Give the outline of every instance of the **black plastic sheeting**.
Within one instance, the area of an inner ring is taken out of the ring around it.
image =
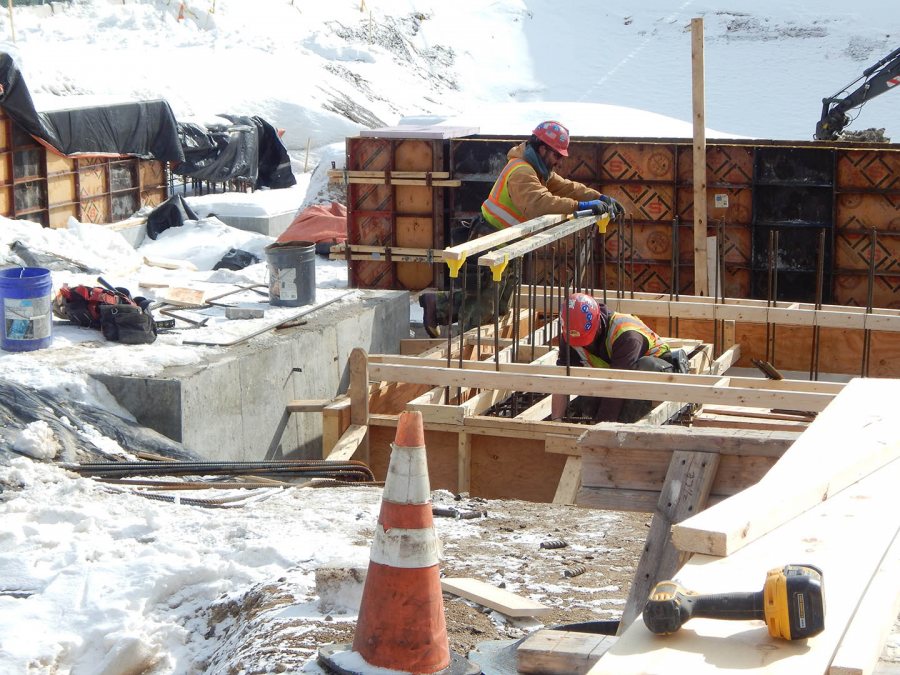
[[[243,181],[256,188],[284,188],[296,184],[287,151],[273,126],[259,117],[221,115],[229,123],[211,127],[177,122],[168,103],[163,100],[144,101],[43,112],[38,112],[20,71],[9,54],[0,53],[0,104],[11,119],[39,141],[66,156],[125,155],[171,162],[174,173],[195,179],[213,182]]]
[[[184,123],[179,123],[178,127],[185,160],[173,169],[175,173],[213,182],[224,182],[237,179],[245,180],[256,188],[281,188],[293,186],[297,182],[291,170],[289,156],[275,128],[258,116],[221,115],[229,124],[206,126]]]
[[[179,227],[187,220],[198,220],[198,217],[181,195],[175,195],[157,207],[148,215],[146,227],[147,236],[155,240],[160,233],[172,227]]]

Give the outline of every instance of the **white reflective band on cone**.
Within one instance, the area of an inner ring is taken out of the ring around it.
[[[430,486],[425,448],[421,447],[414,448],[400,447],[393,444],[383,495],[383,499],[400,504],[424,504],[430,502]]]
[[[384,565],[399,568],[425,568],[439,564],[440,546],[437,536],[433,527],[416,529],[393,528],[387,531],[378,523],[370,555],[370,561]]]

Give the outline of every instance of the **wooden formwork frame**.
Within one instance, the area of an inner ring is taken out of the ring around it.
[[[422,411],[433,487],[495,498],[512,498],[570,503],[585,497],[595,507],[653,511],[670,457],[651,452],[629,454],[632,473],[654,477],[639,484],[613,481],[586,492],[581,485],[581,451],[577,439],[589,428],[582,425],[547,421],[552,393],[611,396],[664,402],[643,421],[644,425],[661,425],[687,405],[714,405],[727,414],[732,406],[755,409],[763,422],[772,408],[798,412],[790,417],[822,411],[844,385],[838,383],[722,376],[740,358],[741,347],[736,344],[714,360],[708,344],[696,354],[691,375],[558,367],[556,346],[541,343],[541,328],[514,343],[508,336],[493,341],[493,328],[470,331],[453,341],[427,340],[405,342],[402,355],[368,355],[360,350],[351,359],[350,398],[324,408],[323,439],[324,456],[345,459],[354,456],[370,463],[377,476],[386,471],[392,432],[400,411],[411,409]],[[763,474],[775,459],[755,456],[749,460],[735,460],[752,468],[727,468],[712,499],[733,494]],[[508,397],[511,392],[534,392],[546,395],[514,417],[491,417],[484,414],[490,407]],[[512,321],[507,315],[500,328],[511,334]],[[675,344],[698,345],[700,340],[679,340]]]

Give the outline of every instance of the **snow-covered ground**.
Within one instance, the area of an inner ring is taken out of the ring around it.
[[[311,173],[319,161],[343,162],[343,140],[365,127],[424,121],[477,126],[482,133],[526,134],[542,118],[560,119],[577,135],[689,136],[691,132],[690,19],[705,18],[706,118],[710,134],[810,140],[825,96],[833,94],[898,45],[899,4],[876,1],[743,0],[726,8],[711,0],[624,2],[533,0],[339,0],[325,3],[290,0],[189,0],[184,20],[177,20],[181,3],[171,0],[86,0],[42,10],[15,8],[13,23],[0,11],[1,49],[14,54],[40,107],[102,99],[167,98],[180,121],[209,121],[220,113],[260,115],[285,132],[299,186],[279,193],[204,197],[195,204],[213,213],[224,204],[245,216],[297,208],[323,198],[323,172]],[[337,510],[328,491],[265,491],[239,496],[244,508],[210,510],[152,501],[69,476],[51,465],[0,450],[0,673],[203,673],[209,663],[225,664],[238,672],[207,623],[209,606],[285,578],[303,598],[313,594],[313,570],[324,564],[363,566],[368,556],[367,537],[378,510],[378,491],[348,492]],[[0,266],[12,241],[87,262],[115,285],[134,286],[149,274],[185,285],[263,283],[266,269],[262,264],[237,272],[211,272],[211,263],[232,247],[259,252],[271,239],[228,228],[214,218],[205,218],[146,242],[135,252],[118,235],[84,223],[56,233],[0,218]],[[124,414],[102,386],[82,375],[83,366],[53,356],[74,343],[98,339],[96,331],[59,325],[51,348],[23,354],[0,353],[0,378],[55,392]],[[212,347],[187,348],[178,335],[164,335],[151,347],[104,344],[92,353],[92,367],[155,369],[204,357]],[[3,448],[43,457],[54,455],[52,434],[38,423],[18,430],[4,421]],[[882,127],[897,135],[898,94],[890,92],[863,107],[853,128]],[[317,282],[324,293],[339,292],[347,283],[343,264],[318,261]],[[168,272],[142,265],[143,255],[186,259],[199,270]],[[293,608],[297,615],[323,618],[318,604],[309,600]],[[97,276],[59,272],[53,282],[92,282]],[[112,438],[93,438],[114,451]]]

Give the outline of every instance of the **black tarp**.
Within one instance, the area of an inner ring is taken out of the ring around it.
[[[64,155],[130,155],[167,161],[182,161],[184,157],[178,137],[176,120],[168,103],[164,100],[146,101],[43,112],[38,112],[25,82],[13,59],[8,54],[0,53],[0,104],[10,118],[31,135]]]
[[[296,182],[290,167],[290,160],[285,147],[273,126],[258,116],[219,115],[229,124],[203,126],[180,122],[178,126],[185,161],[172,169],[175,173],[213,182],[223,182],[242,179],[256,188],[283,188],[293,186]]]
[[[223,115],[228,124],[206,128],[198,125],[177,122],[168,103],[163,100],[146,101],[42,112],[38,112],[25,82],[13,59],[8,54],[0,53],[0,104],[11,119],[30,135],[64,155],[128,155],[171,162],[175,173],[199,180],[218,182],[241,180],[256,188],[284,188],[296,184],[287,151],[273,126],[259,117]]]

